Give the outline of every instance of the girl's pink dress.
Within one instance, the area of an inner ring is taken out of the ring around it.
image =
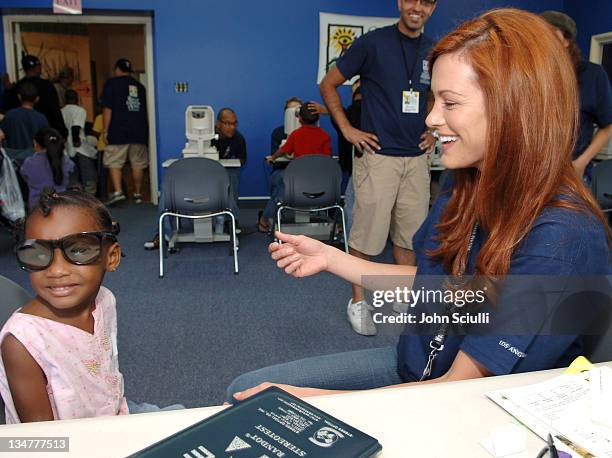
[[[23,313],[17,310],[6,323],[0,332],[0,344],[7,334],[11,334],[21,342],[41,368],[46,376],[48,397],[56,420],[128,414],[127,402],[124,396],[124,381],[118,365],[116,303],[114,295],[106,287],[101,287],[95,301],[96,305],[93,315],[95,323],[93,335],[75,327],[44,318]],[[0,392],[5,404],[6,423],[20,423],[10,392],[3,363],[0,354]]]

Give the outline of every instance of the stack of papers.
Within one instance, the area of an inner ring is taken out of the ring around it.
[[[559,441],[567,445],[574,451],[584,456],[593,455],[599,457],[612,458],[612,369],[608,367],[600,367],[580,374],[565,374],[548,381],[527,386],[493,391],[486,393],[487,396],[519,420],[542,438],[546,439],[549,433]]]

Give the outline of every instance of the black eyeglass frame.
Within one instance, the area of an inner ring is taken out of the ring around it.
[[[27,239],[16,245],[15,250],[15,254],[18,262],[21,268],[26,271],[31,272],[41,271],[46,269],[52,264],[56,249],[60,249],[65,260],[74,265],[88,265],[93,264],[99,261],[102,254],[103,242],[106,238],[113,242],[117,242],[116,234],[112,232],[102,231],[94,231],[90,232],[83,232],[70,234],[60,239],[51,240],[43,239]],[[93,258],[86,262],[81,262],[71,259],[66,252],[65,247],[66,241],[79,236],[95,236],[98,240],[99,253]],[[19,255],[19,251],[29,245],[27,244],[40,243],[50,249],[50,255],[49,262],[44,266],[33,266],[26,263],[21,260]]]

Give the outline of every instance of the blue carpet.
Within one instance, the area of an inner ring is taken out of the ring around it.
[[[242,214],[243,234],[240,238],[240,275],[234,275],[228,244],[182,244],[180,252],[167,258],[165,279],[158,279],[158,251],[144,251],[141,244],[153,236],[157,209],[150,205],[128,205],[111,210],[121,227],[120,241],[126,255],[116,273],[107,274],[104,283],[117,296],[120,367],[125,377],[126,395],[131,400],[162,405],[181,403],[189,407],[221,404],[225,389],[234,377],[244,372],[268,365],[311,356],[395,344],[395,338],[386,336],[364,337],[353,332],[346,318],[346,306],[350,293],[350,285],[328,274],[297,280],[277,269],[267,252],[268,236],[252,232],[257,216],[257,209],[244,209]],[[26,273],[19,270],[12,256],[12,242],[5,230],[0,235],[0,274],[12,279],[30,289]],[[382,257],[390,261],[388,249]]]

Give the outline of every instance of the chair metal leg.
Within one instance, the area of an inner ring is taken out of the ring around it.
[[[238,256],[237,238],[235,217],[232,212],[226,212],[230,217],[232,226],[231,235],[233,253],[234,267],[234,274],[236,275],[239,273]]]
[[[165,236],[163,228],[163,222],[166,215],[164,212],[160,217],[158,222],[159,250],[159,278],[163,278],[164,274],[164,270],[163,251],[164,247],[163,245],[165,240]]]
[[[284,206],[280,205],[279,205],[277,209],[277,219],[278,231],[281,232],[282,232],[281,227],[281,215],[282,211],[284,208]]]
[[[344,209],[340,206],[337,208],[339,208],[341,215],[342,221],[342,225],[344,244],[346,254],[347,253],[349,252],[348,245],[348,235],[346,230],[346,226]]]
[[[302,210],[310,213],[320,211],[332,209],[336,209],[340,210],[341,215],[342,219],[342,224],[344,244],[344,248],[345,252],[349,253],[348,242],[348,236],[346,232],[346,220],[344,210],[342,206],[338,204],[323,208],[311,209],[306,209]],[[281,221],[281,214],[283,210],[287,209],[294,210],[298,210],[292,207],[280,205],[277,210],[276,216],[278,227],[279,232],[282,232]]]
[[[232,228],[230,236],[232,244],[232,249],[234,261],[234,273],[238,274],[239,270],[238,255],[238,241],[236,231],[236,218],[230,210],[224,210],[222,211],[207,215],[181,215],[168,211],[163,213],[160,216],[158,224],[158,231],[160,239],[159,250],[159,277],[163,279],[164,273],[164,259],[163,254],[165,237],[163,223],[165,217],[174,217],[178,220],[180,218],[185,218],[193,220],[197,220],[207,218],[212,218],[219,215],[229,215],[232,222]]]

